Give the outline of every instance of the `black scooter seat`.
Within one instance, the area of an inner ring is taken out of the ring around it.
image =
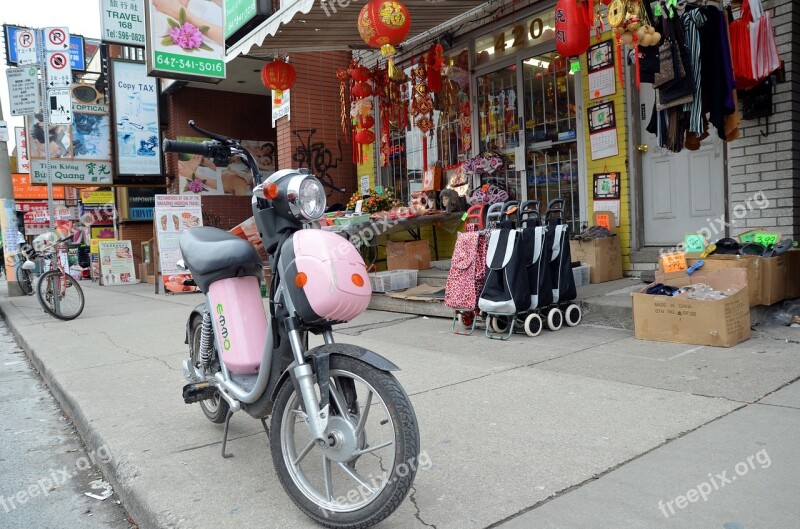
[[[251,276],[262,277],[262,260],[255,248],[247,241],[226,231],[211,227],[197,227],[189,229],[182,233],[179,243],[183,258],[200,290],[206,292],[209,285],[216,280],[233,277],[244,276]]]

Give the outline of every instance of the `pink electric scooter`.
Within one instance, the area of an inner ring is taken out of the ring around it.
[[[283,487],[297,506],[319,524],[330,527],[368,527],[386,518],[400,505],[413,483],[419,451],[418,425],[410,399],[391,372],[398,367],[365,347],[335,343],[331,325],[351,320],[366,310],[372,291],[363,258],[348,240],[334,233],[309,228],[309,223],[323,216],[326,203],[325,189],[319,180],[304,170],[280,170],[262,182],[254,157],[236,140],[202,130],[190,122],[191,127],[212,140],[196,143],[164,140],[164,151],[197,154],[213,159],[217,166],[226,166],[232,153],[241,155],[254,174],[253,213],[273,270],[268,311],[261,299],[262,260],[249,242],[217,228],[201,227],[186,230],[179,241],[184,261],[206,299],[189,316],[186,332],[190,353],[182,368],[188,382],[183,391],[185,403],[199,402],[208,420],[224,424],[222,452],[225,458],[229,419],[240,409],[261,421],[269,439],[274,467]],[[308,349],[308,332],[322,337],[323,345]]]

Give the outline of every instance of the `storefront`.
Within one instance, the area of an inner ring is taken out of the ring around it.
[[[480,28],[458,39],[444,55],[449,88],[440,94],[448,100],[436,104],[441,109],[434,111],[434,140],[429,145],[428,164],[441,163],[447,182],[464,161],[476,155],[493,154],[502,161],[502,167],[472,183],[474,188],[487,183],[507,193],[510,200],[538,200],[543,214],[551,199],[564,199],[567,222],[575,232],[587,218],[586,179],[579,176],[586,174],[583,122],[580,115],[583,102],[581,74],[571,71],[569,62],[555,52],[553,9],[538,7],[529,14],[517,12],[513,21],[497,29]],[[417,130],[407,131],[393,127],[391,163],[380,172],[384,184],[395,188],[405,199],[414,188],[421,188],[423,170],[420,135]]]

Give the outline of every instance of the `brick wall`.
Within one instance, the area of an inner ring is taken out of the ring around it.
[[[276,141],[276,130],[271,127],[271,101],[268,95],[261,96],[192,88],[184,88],[167,96],[168,125],[166,137],[172,139],[182,136],[200,136],[188,126],[188,120],[193,119],[197,125],[207,130],[240,139]],[[222,195],[218,196],[204,195],[201,200],[205,224],[228,230],[250,217],[252,213],[250,197],[242,196]],[[167,154],[167,174],[177,174],[177,158],[175,154]],[[170,185],[169,193],[178,193],[178,182],[175,178]]]
[[[772,10],[776,39],[781,58],[786,64],[786,82],[777,85],[773,96],[774,114],[767,119],[743,121],[741,125],[742,138],[728,144],[729,214],[732,223],[731,232],[734,236],[753,227],[762,227],[780,232],[786,236],[800,237],[800,3],[795,1],[777,0],[764,0],[764,8]],[[747,215],[742,218],[742,206],[748,202],[759,191],[769,200],[769,205],[763,209],[759,207],[747,208]]]
[[[196,137],[200,135],[188,126],[188,120],[193,119],[197,125],[207,130],[240,139],[276,141],[276,133],[271,124],[271,102],[266,90],[264,96],[252,95],[193,88],[183,88],[166,96],[168,122],[166,138],[174,139],[180,136],[191,136]],[[177,174],[177,154],[166,154],[167,175]],[[177,193],[177,178],[172,183],[170,193]]]
[[[290,93],[291,119],[281,118],[277,122],[278,168],[283,169],[305,167],[319,177],[329,176],[328,182],[348,191],[344,194],[333,191],[328,197],[328,204],[339,202],[345,204],[356,188],[356,167],[353,163],[351,145],[346,143],[341,128],[339,82],[336,76],[336,70],[349,64],[351,57],[350,52],[316,52],[291,54],[290,61],[298,75]]]

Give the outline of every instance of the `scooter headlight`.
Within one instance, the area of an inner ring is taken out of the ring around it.
[[[326,198],[325,191],[321,183],[314,176],[308,175],[296,175],[288,182],[286,197],[293,215],[300,220],[318,220],[324,213],[326,205]]]

